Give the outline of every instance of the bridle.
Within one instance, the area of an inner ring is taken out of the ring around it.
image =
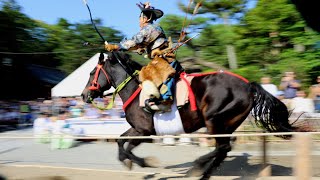
[[[111,84],[110,78],[109,77],[104,69],[102,68],[103,66],[102,64],[98,64],[96,67],[96,71],[93,79],[91,83],[91,87],[90,85],[89,90],[94,91],[100,91],[100,88],[101,86],[98,81],[99,77],[100,71],[102,71],[106,78],[109,84]]]
[[[121,67],[125,70],[126,74],[129,75],[125,80],[124,80],[116,87],[114,93],[113,91],[112,102],[111,100],[107,107],[103,108],[96,105],[92,102],[93,105],[98,108],[102,110],[107,110],[112,108],[115,98],[116,94],[118,94],[127,84],[129,82],[133,79],[137,80],[137,78],[136,78],[139,73],[139,71],[137,70],[133,71],[129,66],[125,66],[121,61],[118,56],[117,53],[113,53],[114,56],[119,63]],[[98,64],[96,67],[96,71],[93,80],[91,81],[91,85],[88,89],[91,91],[96,91],[101,92],[100,87],[101,89],[101,86],[98,81],[99,75],[101,70],[103,72],[107,79],[109,84],[111,85],[111,83],[110,79],[108,75],[103,67],[103,64]],[[131,96],[127,102],[125,102],[124,107],[125,107],[133,100],[141,89],[139,86],[138,91],[137,90],[134,94],[134,96]],[[103,56],[103,52],[101,56],[100,54],[100,60]],[[132,73],[128,72],[131,70]]]
[[[102,64],[98,63],[100,64],[97,64],[95,74],[93,80],[91,81],[91,85],[88,89],[92,91],[100,91],[101,86],[98,81],[99,77],[100,71],[102,71],[106,78],[109,84],[111,85],[111,83],[110,79],[108,75],[103,67],[104,63]],[[132,70],[129,66],[125,66],[121,61],[118,56],[117,53],[112,52],[112,53],[120,65],[131,78],[130,79],[130,80],[137,75],[137,72]],[[104,59],[104,57],[103,53],[101,53],[99,59],[99,61],[103,59]],[[128,80],[124,80],[125,83]],[[118,86],[116,89],[118,89],[119,85]],[[131,71],[132,73],[128,72]],[[121,84],[123,84],[122,82]]]

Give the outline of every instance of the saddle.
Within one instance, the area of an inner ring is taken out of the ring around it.
[[[174,99],[177,107],[180,107],[188,103],[189,103],[189,93],[188,87],[191,83],[191,82],[194,77],[195,76],[187,76],[186,79],[189,84],[187,84],[184,80],[180,79],[178,79],[175,85]],[[139,99],[139,106],[141,107],[145,107],[145,101],[150,98],[146,92],[145,93],[146,89],[142,89]]]

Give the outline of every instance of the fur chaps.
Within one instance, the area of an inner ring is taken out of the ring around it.
[[[151,98],[152,97],[156,97],[158,98],[160,96],[159,91],[159,86],[169,78],[167,77],[174,76],[175,72],[176,72],[174,68],[172,68],[168,62],[164,59],[156,55],[148,65],[143,67],[140,72],[139,75],[139,79],[142,83],[142,87],[147,96]]]

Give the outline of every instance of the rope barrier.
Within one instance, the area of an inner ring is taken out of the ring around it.
[[[258,136],[275,136],[296,135],[303,134],[316,135],[320,135],[320,132],[280,132],[278,133],[258,133],[238,134],[220,134],[216,135],[200,134],[202,135],[196,134],[172,135],[152,136],[126,136],[120,137],[117,135],[112,135],[106,136],[97,134],[93,134],[90,136],[72,136],[67,134],[51,134],[54,136],[49,138],[61,138],[61,136],[59,135],[65,135],[64,138],[69,139],[153,139],[174,138],[205,138],[226,137],[236,137],[241,136],[239,137]],[[32,136],[0,136],[0,139],[33,139],[38,138],[40,137]],[[46,134],[37,134],[37,136],[40,135],[48,135]],[[59,136],[60,137],[55,137],[55,136]]]

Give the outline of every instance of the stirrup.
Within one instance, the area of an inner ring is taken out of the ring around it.
[[[160,104],[158,105],[152,105],[150,106],[152,110],[156,111],[165,112],[171,112],[171,105],[168,105]]]
[[[148,100],[145,100],[145,107],[143,107],[143,109],[146,113],[147,112],[151,114],[154,114],[156,112],[151,108],[150,103],[150,99],[146,99]]]
[[[145,105],[144,109],[146,112],[153,113],[156,111],[166,112],[170,112],[171,110],[171,104],[162,104],[159,100],[155,99],[148,99],[145,101]]]

